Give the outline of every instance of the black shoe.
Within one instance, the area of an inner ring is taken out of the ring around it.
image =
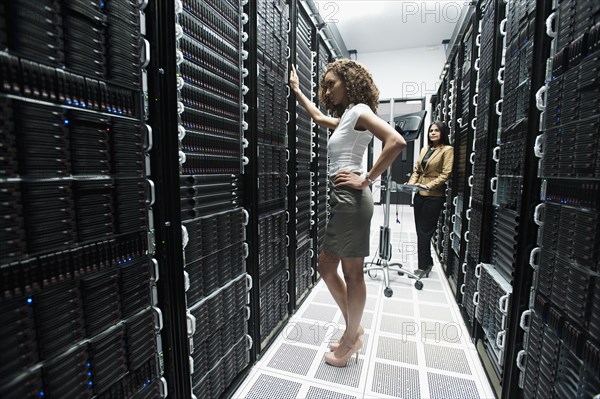
[[[413,274],[414,274],[420,278],[428,278],[429,274],[431,271],[433,267],[433,265],[430,265],[428,268],[424,269],[418,269],[414,270]],[[409,278],[413,278],[415,277],[409,276]]]

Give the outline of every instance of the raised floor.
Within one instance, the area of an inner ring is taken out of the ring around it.
[[[346,368],[335,368],[324,363],[323,356],[328,350],[328,342],[337,340],[344,329],[344,320],[322,281],[318,283],[281,333],[253,368],[233,398],[323,398],[342,399],[365,398],[461,398],[495,398],[475,348],[471,341],[440,265],[437,261],[429,278],[423,279],[424,287],[420,291],[414,288],[414,280],[391,272],[390,277],[393,297],[384,297],[382,275],[365,276],[367,287],[367,299],[362,324],[365,328],[363,347],[357,364],[352,360]],[[409,271],[416,268],[416,238],[412,208],[408,206],[392,206],[390,218],[392,252],[392,261],[402,262]],[[382,206],[376,206],[371,228],[371,255],[377,254],[380,227],[384,219]]]

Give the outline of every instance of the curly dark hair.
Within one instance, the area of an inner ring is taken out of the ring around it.
[[[432,122],[427,129],[427,133],[428,145],[431,147],[432,144],[430,139],[429,138],[429,129],[430,129],[432,125],[436,125],[438,128],[440,132],[440,143],[443,145],[450,145],[449,138],[449,130],[448,126],[443,122],[438,120],[433,122]]]
[[[342,105],[336,105],[332,104],[325,94],[326,90],[324,83],[325,75],[329,72],[335,73],[345,84],[347,94],[349,102],[354,104],[363,103],[369,106],[375,114],[377,112],[379,97],[379,91],[373,81],[371,73],[362,65],[352,60],[346,59],[340,59],[326,65],[326,70],[321,78],[321,82],[319,92],[319,100],[326,107],[329,112],[338,117],[344,113],[345,109]]]

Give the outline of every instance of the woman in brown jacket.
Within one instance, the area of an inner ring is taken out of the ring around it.
[[[408,183],[420,186],[427,190],[417,192],[414,197],[414,214],[418,243],[418,268],[414,273],[421,277],[428,277],[433,265],[431,253],[430,241],[434,233],[441,210],[445,201],[445,183],[448,179],[452,171],[454,156],[454,148],[449,144],[448,127],[442,122],[433,122],[428,129],[428,146],[422,149]]]

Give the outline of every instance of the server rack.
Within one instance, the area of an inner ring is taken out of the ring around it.
[[[245,152],[250,160],[244,179],[245,186],[244,199],[249,218],[247,230],[250,247],[248,265],[254,288],[251,292],[251,315],[253,347],[252,358],[259,358],[289,317],[289,300],[288,277],[289,269],[288,246],[289,238],[287,225],[289,218],[288,208],[291,204],[286,187],[288,179],[288,160],[292,154],[288,150],[287,117],[287,78],[288,32],[291,7],[283,1],[262,1],[245,3],[244,9],[248,17],[246,50],[249,56],[245,65],[248,71],[248,90],[245,96],[245,102],[248,106],[247,118],[248,128],[244,133],[249,145]]]
[[[186,340],[189,344],[189,358],[192,396],[206,398],[220,396],[249,363],[247,325],[247,285],[245,261],[248,251],[243,227],[248,223],[248,214],[242,209],[240,186],[246,160],[243,155],[242,124],[242,29],[243,17],[240,1],[206,2],[189,0],[175,3],[176,84],[175,88],[177,103],[171,111],[177,115],[177,124],[179,179],[179,190],[182,246],[184,269],[182,273],[186,303],[184,312],[187,322]]]
[[[314,173],[311,169],[312,161],[315,157],[313,136],[313,123],[307,111],[302,107],[297,105],[294,97],[290,96],[289,108],[291,113],[290,122],[288,126],[289,149],[290,153],[288,166],[290,181],[288,188],[290,201],[289,211],[290,221],[288,228],[290,239],[289,251],[290,267],[290,311],[294,311],[298,307],[312,286],[314,273],[313,262],[315,256],[314,239],[311,235],[315,221],[315,188]],[[292,4],[292,10],[290,43],[292,43],[290,61],[296,65],[301,89],[312,101],[315,97],[314,82],[316,62],[316,52],[312,51],[316,29],[307,11],[299,4]]]
[[[0,8],[2,90],[0,94],[2,148],[3,152],[0,179],[2,233],[0,237],[2,297],[0,305],[2,358],[0,394],[3,398],[125,397],[160,398],[166,395],[160,335],[162,320],[155,292],[159,274],[153,256],[153,241],[148,233],[151,227],[152,181],[148,179],[147,154],[152,144],[146,125],[142,98],[144,69],[150,55],[144,48],[143,10],[136,1],[114,0],[101,3],[70,1],[32,1],[4,2]],[[128,39],[125,43],[119,40],[122,35]]]
[[[474,338],[480,345],[482,356],[491,358],[494,371],[489,371],[492,380],[496,382],[501,381],[502,369],[505,359],[504,347],[508,326],[508,307],[511,298],[512,286],[498,271],[496,264],[491,261],[490,250],[496,242],[504,243],[510,234],[501,235],[494,230],[498,224],[498,219],[491,225],[482,222],[494,219],[493,212],[492,189],[488,183],[494,172],[492,159],[497,160],[497,150],[491,150],[497,140],[497,133],[500,122],[503,89],[502,72],[505,29],[507,21],[504,17],[504,2],[483,1],[478,4],[481,15],[479,26],[479,51],[477,83],[478,89],[474,101],[476,108],[476,119],[472,154],[469,161],[472,166],[472,175],[469,179],[469,184],[472,188],[468,208],[465,215],[468,222],[468,237],[473,238],[468,243],[466,256],[462,261],[462,271],[465,281],[461,289],[465,294],[462,299],[461,310]]]
[[[469,159],[471,158],[474,126],[476,119],[476,98],[479,58],[479,42],[480,34],[478,29],[480,17],[480,12],[476,9],[471,17],[462,41],[461,52],[457,55],[461,66],[455,65],[454,82],[458,84],[452,105],[453,109],[451,113],[452,117],[454,153],[455,159],[453,174],[452,190],[446,200],[452,205],[449,209],[451,228],[448,228],[449,234],[449,259],[447,272],[454,292],[458,302],[462,302],[462,293],[460,289],[464,279],[461,266],[464,262],[466,248],[468,237],[468,224],[466,218],[466,212],[470,203],[470,179]]]
[[[501,123],[502,128],[498,136],[499,150],[497,189],[494,198],[496,224],[493,228],[493,235],[499,239],[494,240],[491,258],[498,271],[507,277],[512,286],[512,292],[508,306],[506,337],[503,341],[500,337],[496,340],[500,350],[504,352],[505,360],[498,374],[503,387],[502,396],[509,397],[518,392],[517,376],[519,371],[515,366],[515,357],[523,342],[523,335],[518,328],[519,315],[528,305],[532,273],[528,266],[529,250],[535,241],[536,227],[532,220],[532,210],[538,202],[537,194],[540,184],[537,174],[537,164],[533,152],[535,138],[539,131],[539,111],[536,107],[535,92],[544,83],[544,74],[534,65],[543,65],[549,54],[548,41],[544,39],[545,22],[550,2],[530,2],[521,5],[508,3],[507,7],[505,71]],[[494,359],[492,351],[488,349],[489,358]],[[515,254],[507,259],[506,254],[511,252]],[[514,250],[507,250],[513,242]],[[507,233],[502,241],[498,237]]]
[[[312,236],[315,255],[312,260],[313,276],[313,284],[320,278],[317,269],[318,254],[320,253],[328,220],[328,180],[327,169],[328,165],[327,156],[327,145],[329,134],[328,129],[317,125],[313,123],[313,146],[315,155],[313,158],[311,169],[315,182],[314,188],[315,196],[315,200]],[[330,53],[323,39],[317,33],[313,37],[313,48],[316,49],[316,60],[315,58],[316,69],[314,80],[315,101],[318,102],[318,96],[320,85],[320,80],[323,76],[326,69],[326,65],[331,59]],[[326,109],[320,105],[321,112],[326,113]]]
[[[114,0],[91,4],[75,1],[32,2],[23,0],[0,6],[1,43],[5,51],[0,52],[3,155],[0,176],[2,227],[0,238],[3,296],[2,303],[4,362],[0,391],[3,397],[165,397],[215,397],[229,393],[289,316],[289,294],[297,290],[299,299],[313,283],[312,272],[316,264],[313,246],[300,245],[295,270],[288,267],[288,249],[306,239],[316,227],[322,235],[326,194],[313,195],[313,183],[326,184],[326,135],[312,135],[312,125],[295,136],[303,140],[288,143],[286,97],[288,55],[296,54],[296,41],[288,48],[290,9],[304,21],[296,27],[304,39],[298,52],[310,58],[308,81],[313,81],[318,38],[312,21],[296,2],[197,1],[153,2]],[[309,203],[294,199],[294,210],[303,230],[289,231],[287,180],[297,175],[292,187],[309,188]],[[288,272],[298,270],[298,279],[288,286]],[[293,173],[288,176],[288,161],[295,152]],[[331,58],[321,39],[322,60]],[[67,330],[52,329],[58,319]]]
[[[489,305],[495,303],[477,295],[479,280],[484,287],[488,283],[480,279],[483,265],[490,263],[490,244],[492,240],[492,228],[483,221],[492,219],[492,193],[489,182],[495,172],[493,158],[501,112],[504,64],[503,51],[505,47],[505,2],[483,1],[478,5],[481,13],[480,30],[480,48],[478,86],[475,102],[477,108],[475,137],[473,143],[473,152],[470,158],[472,169],[470,206],[465,215],[468,222],[469,239],[466,256],[462,264],[462,271],[465,276],[465,283],[461,288],[465,293],[462,299],[463,316],[472,327],[476,326],[475,321],[476,302],[481,301],[483,306],[477,308],[479,325],[489,325],[488,318],[500,309]],[[492,324],[492,328],[486,328],[482,333],[493,337],[494,342],[498,333],[506,328],[504,319],[498,318],[500,325]],[[492,284],[503,284],[493,279]]]
[[[597,184],[596,140],[591,132],[597,130],[592,112],[597,111],[597,70],[590,66],[596,62],[598,9],[589,2],[480,1],[477,6],[481,13],[476,111],[473,148],[474,154],[468,159],[459,155],[458,164],[472,163],[471,192],[465,218],[468,222],[468,241],[462,267],[465,283],[461,286],[463,315],[482,358],[499,397],[548,397],[547,387],[552,386],[552,397],[584,396],[598,390],[597,383],[596,279],[597,257]],[[432,107],[440,118],[449,119],[448,98],[456,99],[450,89],[462,66],[459,48],[451,52],[441,85]],[[437,249],[446,256],[445,237],[457,226],[458,216],[448,223],[443,216],[438,235]],[[546,64],[551,44],[546,32],[554,39],[546,77],[537,66]],[[445,260],[448,273],[457,258]],[[454,196],[457,185],[452,182],[450,196]],[[556,11],[549,20],[545,20],[553,7]],[[464,96],[457,101],[465,107]],[[455,145],[458,138],[453,130]]]
[[[597,114],[600,101],[597,66],[600,46],[600,7],[595,3],[583,1],[571,2],[552,2],[552,12],[547,20],[546,40],[551,40],[551,50],[547,65],[545,85],[538,93],[537,105],[541,112],[540,133],[536,142],[536,153],[541,159],[538,173],[543,181],[539,197],[541,202],[533,216],[540,229],[535,246],[530,255],[534,278],[531,287],[530,308],[521,314],[521,327],[525,332],[525,343],[516,360],[520,370],[519,385],[527,397],[549,396],[538,387],[545,385],[552,386],[551,397],[579,397],[594,396],[600,389],[599,370],[600,349],[598,270],[598,199]]]
[[[440,109],[442,120],[450,127],[450,141],[454,148],[454,154],[455,158],[452,177],[447,186],[446,195],[446,204],[442,213],[443,224],[439,230],[438,235],[444,258],[444,268],[454,293],[459,301],[462,295],[460,288],[463,282],[463,276],[461,272],[461,261],[464,257],[468,238],[467,223],[463,223],[468,205],[469,195],[468,162],[471,152],[475,118],[475,104],[473,100],[476,89],[478,47],[478,13],[472,9],[462,28],[461,36],[446,70],[445,84],[439,88],[447,91],[439,94],[442,101]]]

